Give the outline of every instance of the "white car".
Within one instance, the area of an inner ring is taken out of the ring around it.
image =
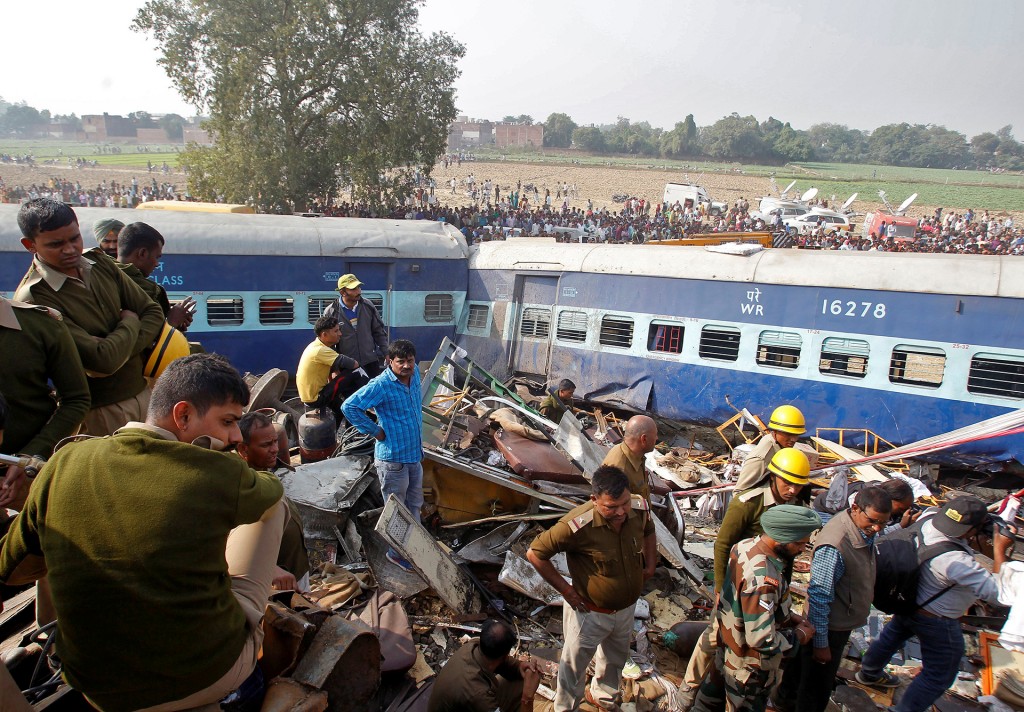
[[[794,228],[801,234],[810,233],[820,225],[826,233],[841,231],[849,232],[853,227],[847,215],[833,211],[819,210],[812,210],[802,215],[784,218],[783,222],[787,227]]]

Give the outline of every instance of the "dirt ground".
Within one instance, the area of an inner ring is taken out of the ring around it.
[[[570,201],[570,207],[586,208],[588,198],[592,200],[595,210],[604,207],[616,212],[621,206],[611,200],[613,194],[626,194],[654,202],[660,201],[665,183],[699,181],[715,200],[733,202],[744,196],[755,210],[759,198],[767,194],[770,188],[768,180],[762,177],[737,174],[705,174],[642,168],[632,169],[619,167],[492,162],[463,162],[461,166],[437,164],[432,174],[437,182],[437,194],[442,204],[461,205],[469,203],[463,182],[471,173],[480,184],[489,179],[497,183],[505,195],[518,183],[537,185],[542,201],[545,188],[550,189],[554,206],[560,206],[561,201],[555,198],[557,188],[563,184],[576,185],[578,197]],[[0,164],[0,177],[10,186],[46,185],[54,175],[81,182],[85,187],[93,187],[105,180],[128,184],[134,176],[141,184],[155,178],[160,183],[168,182],[182,188],[187,184],[184,173],[147,173],[145,169],[112,167],[72,168],[65,166],[25,166]],[[915,204],[908,213],[914,216],[932,215],[938,206]],[[863,212],[874,207],[867,203],[854,204],[854,209]],[[451,193],[448,182],[453,176],[457,181],[456,194]],[[1016,223],[1024,223],[1024,213],[1012,212]],[[822,197],[832,198],[825,183],[821,189]],[[946,210],[971,207],[945,205]],[[836,196],[841,201],[847,196]]]

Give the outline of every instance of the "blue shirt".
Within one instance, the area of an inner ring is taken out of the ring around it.
[[[418,369],[414,368],[409,387],[399,381],[389,366],[383,372],[345,400],[342,409],[346,419],[362,433],[372,435],[383,429],[386,439],[375,444],[375,456],[377,460],[401,463],[419,463],[422,459],[422,424],[420,387],[421,381]],[[374,423],[364,412],[372,407],[375,411],[379,423]]]

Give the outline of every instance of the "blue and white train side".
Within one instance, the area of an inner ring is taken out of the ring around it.
[[[893,443],[903,444],[956,429],[1024,406],[1024,259],[1003,257],[769,250],[743,257],[670,246],[631,247],[559,244],[533,239],[483,244],[471,250],[466,308],[458,327],[458,343],[499,376],[519,372],[574,379],[581,394],[691,422],[718,424],[735,413],[725,399],[765,416],[779,403],[796,403],[807,416],[809,426],[867,428]],[[949,461],[971,465],[1022,458],[1024,436],[1008,436],[964,446]]]
[[[468,250],[463,235],[450,226],[432,222],[255,215],[78,208],[77,213],[86,248],[96,247],[91,228],[96,219],[114,217],[124,222],[143,221],[157,228],[167,240],[162,261],[151,277],[165,287],[172,302],[191,295],[198,306],[188,337],[202,342],[206,350],[226,355],[238,369],[259,373],[275,367],[294,373],[303,348],[315,337],[311,326],[331,301],[337,299],[336,284],[340,274],[355,273],[363,283],[363,295],[376,305],[387,325],[390,339],[410,338],[423,358],[430,359],[444,337],[453,337],[466,292]],[[28,268],[31,257],[21,244],[16,218],[19,205],[0,205],[0,291],[10,297]]]

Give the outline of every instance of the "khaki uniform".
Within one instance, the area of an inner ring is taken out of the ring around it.
[[[461,647],[444,666],[433,685],[427,711],[433,712],[519,712],[524,684],[518,666],[507,659],[495,673],[486,668],[487,661],[480,649],[480,640],[473,639]]]
[[[138,286],[154,301],[160,306],[165,318],[169,315],[171,305],[165,289],[154,281],[148,278],[133,264],[117,262],[117,266]]]
[[[721,591],[715,614],[718,625],[719,647],[713,667],[701,687],[693,707],[694,712],[708,712],[721,709],[723,700],[727,711],[761,712],[765,709],[770,692],[777,682],[783,654],[794,645],[794,629],[781,629],[790,617],[791,602],[788,583],[783,574],[784,564],[759,537],[744,540],[734,547],[729,561],[727,576]]]
[[[563,403],[554,394],[548,394],[541,402],[538,409],[542,416],[558,424],[571,403]]]
[[[565,552],[574,590],[588,603],[591,610],[583,613],[563,605],[563,624],[564,644],[560,661],[554,709],[558,712],[576,709],[582,700],[587,668],[593,658],[595,665],[595,674],[591,689],[595,699],[608,701],[618,691],[622,668],[628,656],[635,603],[643,588],[643,548],[645,538],[654,536],[654,526],[650,518],[647,502],[638,495],[633,495],[631,509],[619,532],[615,532],[590,501],[572,510],[550,529],[538,536],[531,545],[531,549],[539,559],[548,560],[559,552]]]
[[[650,488],[642,454],[637,456],[628,448],[624,442],[620,442],[610,450],[603,460],[602,465],[614,466],[622,470],[626,475],[629,481],[629,488],[631,493],[641,495],[649,504],[650,500]]]
[[[754,448],[743,462],[734,491],[741,491],[752,488],[763,480],[767,474],[767,467],[774,455],[782,449],[772,434],[763,435]]]

